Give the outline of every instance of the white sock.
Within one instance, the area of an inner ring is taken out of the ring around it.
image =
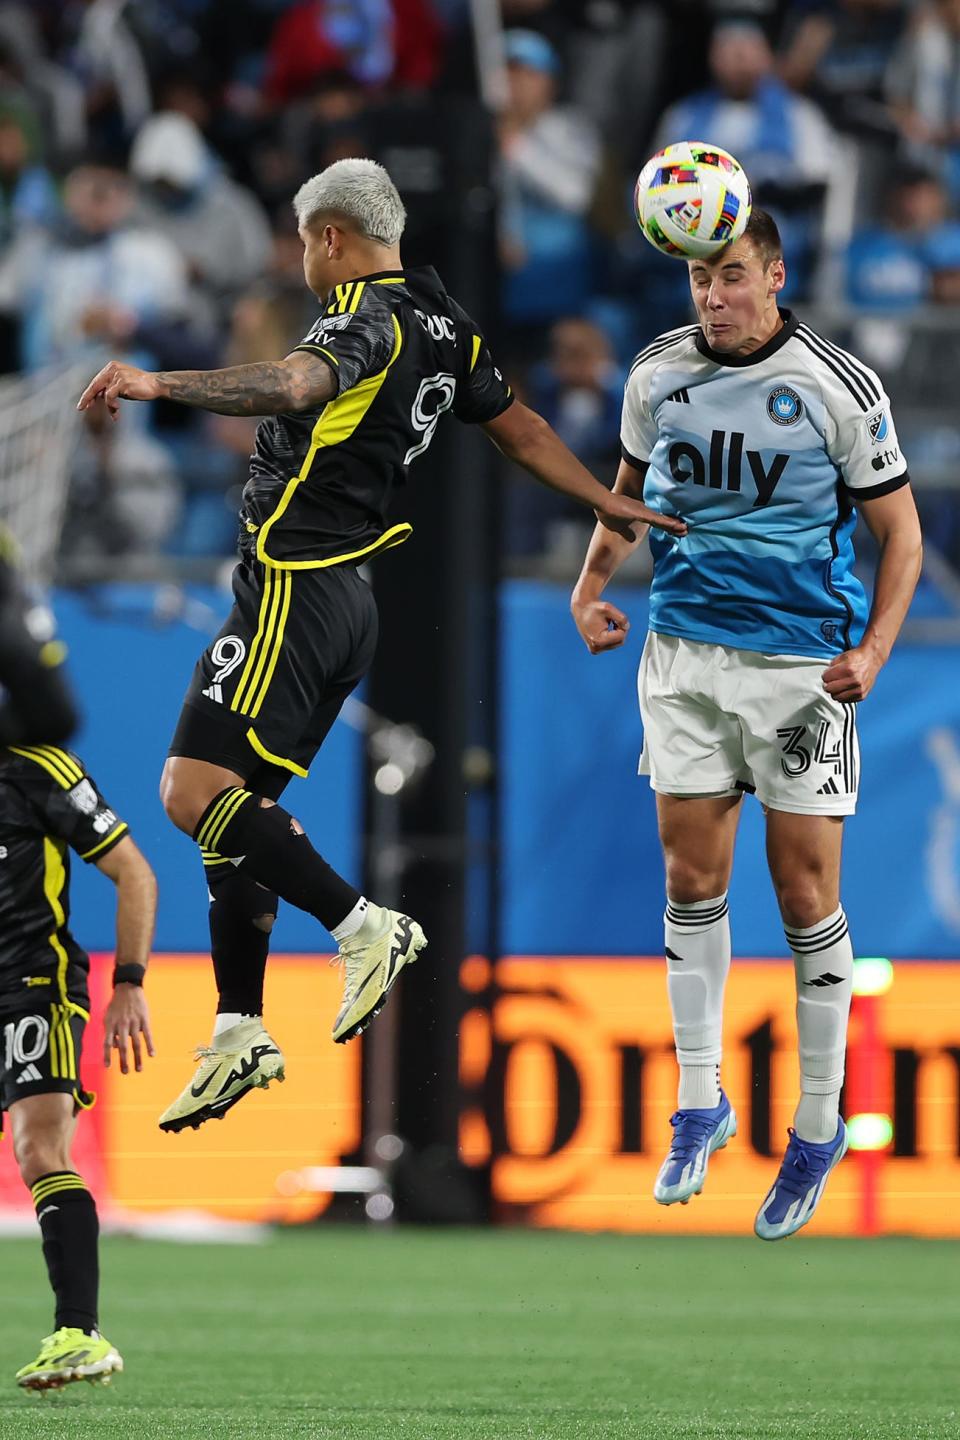
[[[834,1140],[838,1124],[840,1092],[843,1084],[847,1026],[852,992],[853,952],[844,911],[840,906],[835,912],[809,928],[785,927],[785,935],[794,958],[797,989],[797,1017],[801,1096],[793,1122],[799,1138],[820,1144]]]
[[[216,1014],[213,1035],[214,1041],[226,1031],[247,1020],[254,1019],[262,1020],[262,1016],[255,1016],[233,1012],[225,1012]]]
[[[680,1075],[677,1108],[714,1108],[720,1101],[720,1066],[722,1054],[722,1021],[724,988],[732,956],[726,892],[717,898],[686,904],[668,900],[664,917],[668,991]]]
[[[338,944],[354,935],[360,928],[366,916],[370,903],[366,897],[361,897],[346,917],[335,927],[330,932]]]

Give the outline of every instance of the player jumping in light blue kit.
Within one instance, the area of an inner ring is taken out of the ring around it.
[[[782,1239],[808,1223],[849,1140],[839,1112],[854,956],[839,892],[843,816],[854,814],[859,782],[856,712],[892,649],[916,585],[922,559],[919,522],[886,395],[874,372],[777,306],[786,277],[779,236],[772,218],[755,208],[743,236],[710,261],[689,261],[691,289],[699,323],[662,335],[638,354],[627,382],[622,418],[622,459],[614,488],[687,522],[684,536],[650,535],[654,561],[649,628],[637,682],[645,737],[640,769],[654,788],[666,871],[665,954],[680,1081],[671,1148],[655,1182],[654,1195],[661,1204],[685,1203],[703,1187],[710,1155],[736,1134],[736,1117],[720,1085],[723,994],[731,953],[727,892],[742,794],[755,792],[767,815],[767,856],[796,974],[801,1093],[783,1163],[756,1217],[755,1231],[764,1240]],[[571,601],[576,625],[592,654],[622,645],[629,621],[601,594],[633,545],[598,529]],[[871,608],[854,573],[852,539],[859,509],[880,551]]]

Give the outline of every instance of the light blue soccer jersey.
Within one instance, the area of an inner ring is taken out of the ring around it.
[[[653,509],[684,518],[689,530],[682,538],[651,531],[654,571],[650,599],[650,628],[663,634],[770,654],[832,656],[860,642],[867,616],[866,594],[853,572],[854,503],[886,494],[908,483],[907,463],[900,451],[887,396],[873,371],[783,310],[784,325],[766,345],[747,357],[726,356],[711,349],[698,325],[660,336],[637,356],[626,385],[621,433],[623,459],[645,474],[643,499]]]

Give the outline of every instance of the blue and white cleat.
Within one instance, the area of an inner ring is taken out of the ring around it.
[[[846,1153],[850,1139],[842,1118],[833,1142],[817,1143],[802,1140],[791,1126],[788,1131],[789,1142],[778,1176],[760,1208],[755,1221],[755,1232],[759,1238],[770,1241],[788,1237],[808,1223],[820,1202],[829,1174]]]
[[[669,1152],[658,1174],[653,1191],[654,1198],[659,1204],[687,1203],[692,1196],[700,1193],[704,1184],[710,1155],[724,1147],[737,1130],[736,1115],[723,1091],[718,1106],[707,1109],[688,1109],[676,1111],[670,1118],[674,1133]]]

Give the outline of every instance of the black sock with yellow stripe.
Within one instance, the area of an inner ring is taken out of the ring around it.
[[[297,821],[278,804],[261,806],[260,797],[240,787],[231,787],[219,793],[204,812],[193,834],[200,847],[226,857],[243,857],[242,871],[287,901],[314,916],[329,930],[340,924],[362,897],[360,892],[343,880],[314,849]]]
[[[56,1302],[55,1328],[68,1327],[79,1328],[89,1333],[98,1327],[99,1260],[98,1255],[99,1222],[95,1202],[81,1177],[73,1171],[50,1173],[39,1178],[31,1187],[43,1241],[43,1252]]]

